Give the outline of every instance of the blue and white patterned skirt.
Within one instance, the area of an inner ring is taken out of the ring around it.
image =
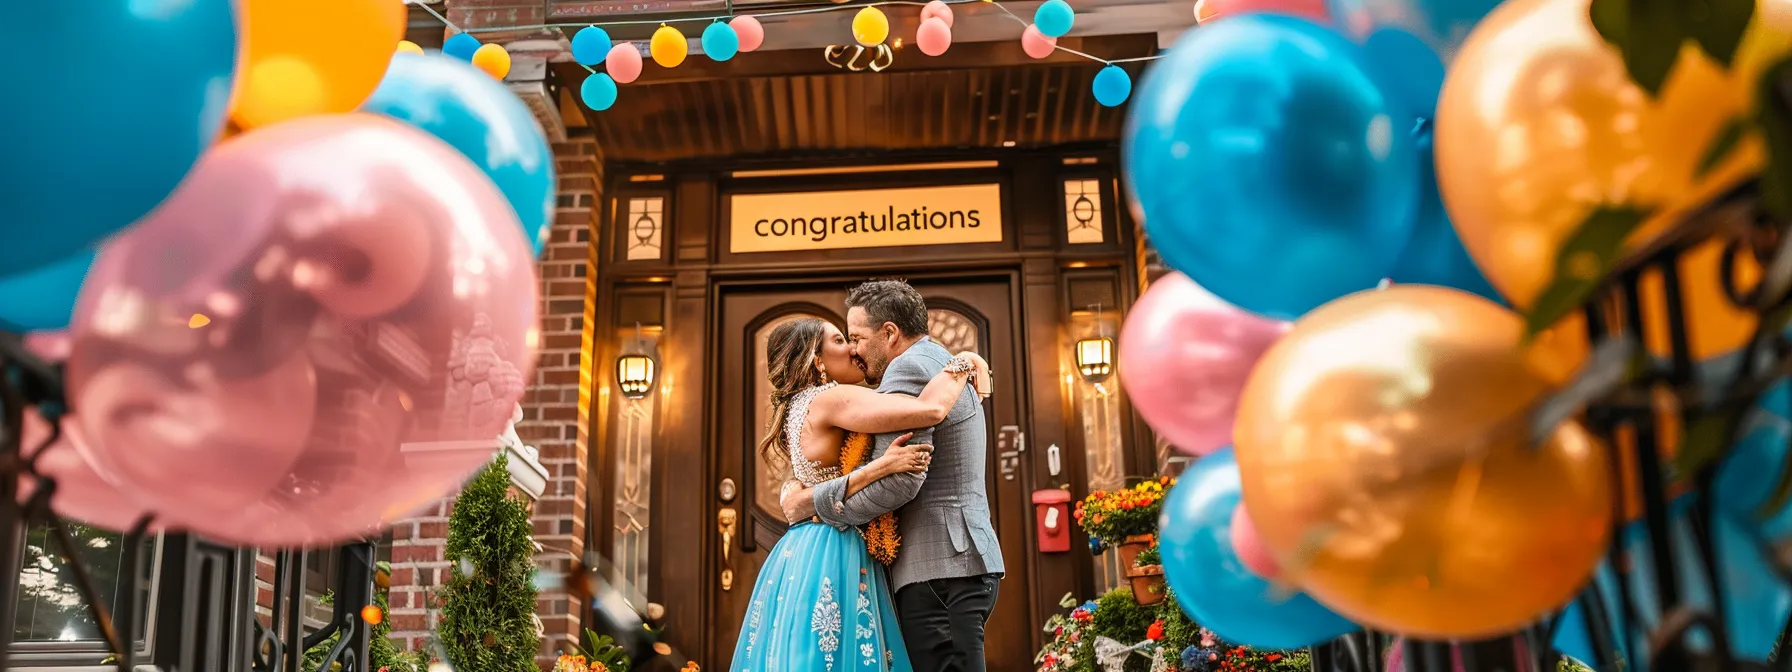
[[[758,575],[730,668],[734,672],[912,672],[895,614],[884,568],[870,557],[858,532],[815,523],[802,523],[792,527],[774,547]]]

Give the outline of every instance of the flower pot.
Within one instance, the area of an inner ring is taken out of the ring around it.
[[[1117,547],[1119,557],[1120,567],[1129,568],[1134,566],[1137,556],[1149,547],[1153,539],[1152,534],[1126,536]]]
[[[1149,566],[1133,567],[1127,571],[1134,597],[1138,604],[1145,606],[1153,605],[1162,601],[1165,596],[1165,581],[1161,565],[1147,565]]]

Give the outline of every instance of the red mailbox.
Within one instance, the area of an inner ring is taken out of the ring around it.
[[[1071,528],[1072,521],[1070,509],[1071,496],[1068,491],[1060,489],[1036,490],[1032,496],[1036,517],[1036,535],[1039,551],[1043,553],[1056,553],[1069,552],[1071,545]]]

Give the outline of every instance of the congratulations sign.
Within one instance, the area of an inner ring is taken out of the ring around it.
[[[731,197],[731,252],[740,253],[1000,242],[1002,238],[1001,187],[994,184],[806,193],[738,194]]]

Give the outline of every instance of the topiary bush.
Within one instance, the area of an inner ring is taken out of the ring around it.
[[[507,459],[501,455],[471,481],[456,500],[450,519],[444,556],[451,563],[450,576],[438,593],[443,608],[436,637],[453,669],[469,672],[539,672],[535,659],[540,646],[534,619],[537,595],[534,580],[532,525],[526,504],[510,495]]]

